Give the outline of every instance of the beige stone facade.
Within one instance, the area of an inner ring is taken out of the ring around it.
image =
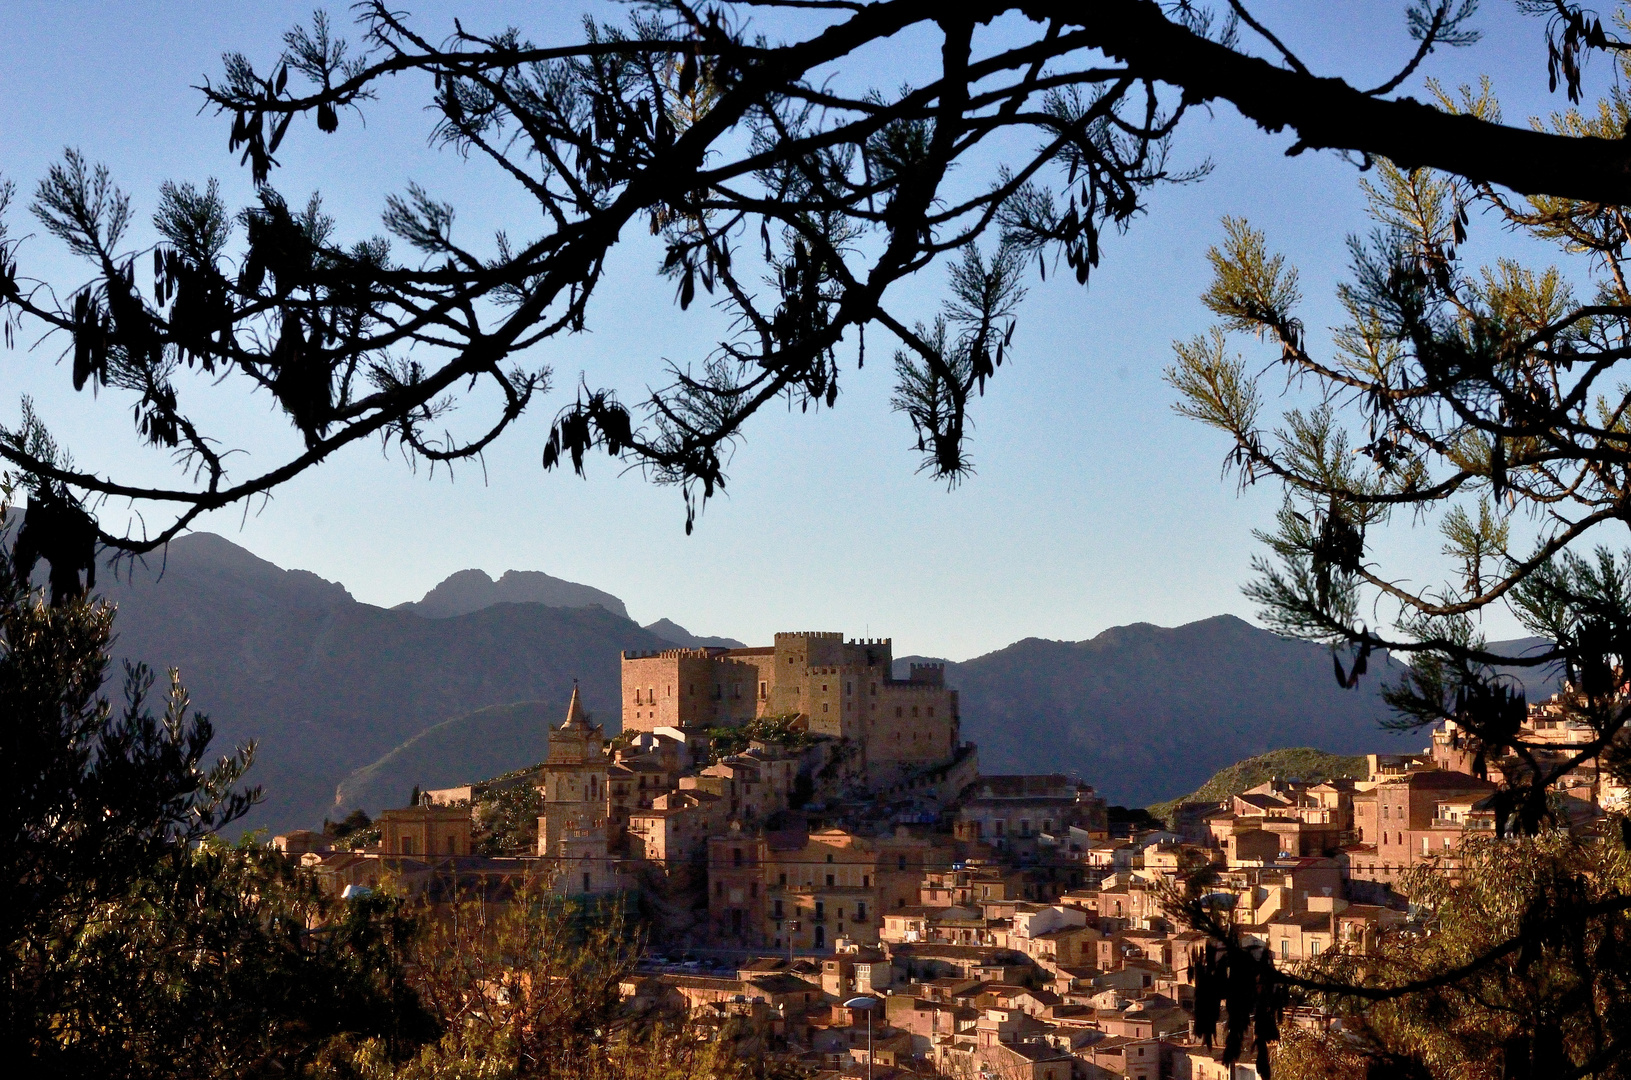
[[[886,783],[915,770],[942,765],[956,758],[960,735],[957,693],[945,685],[943,665],[914,665],[906,680],[892,678],[892,645],[889,639],[845,640],[840,632],[777,633],[774,646],[736,649],[673,649],[651,654],[622,654],[623,722],[626,731],[739,725],[757,717],[794,716],[810,733],[845,740],[857,748],[849,768],[873,783]]]

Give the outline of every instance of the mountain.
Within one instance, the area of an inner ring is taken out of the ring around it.
[[[243,824],[277,830],[314,824],[334,812],[335,786],[353,771],[376,761],[433,725],[494,704],[531,701],[565,703],[577,678],[586,704],[614,732],[620,728],[620,651],[668,648],[668,643],[605,607],[552,607],[537,603],[501,603],[467,614],[435,618],[358,603],[342,586],[304,571],[285,571],[218,536],[199,533],[172,542],[165,557],[99,579],[100,592],[119,606],[114,657],[145,661],[156,670],[179,666],[196,707],[213,717],[219,750],[256,739],[258,757],[249,778],[265,790],[265,800]],[[455,747],[474,763],[484,747]]]
[[[744,648],[745,643],[726,637],[694,635],[670,619],[665,618],[645,626],[644,629],[673,644],[686,648],[702,648],[706,647],[729,648]]]
[[[547,729],[560,723],[566,713],[567,699],[549,702],[532,701],[492,706],[429,727],[379,759],[351,773],[339,784],[335,797],[336,806],[371,808],[404,804],[411,788],[436,789],[486,779],[541,762],[547,755]]]
[[[1310,782],[1339,778],[1365,779],[1369,765],[1363,755],[1344,756],[1304,747],[1275,751],[1235,763],[1215,774],[1195,791],[1168,802],[1149,805],[1148,809],[1154,816],[1165,819],[1180,802],[1221,802],[1271,779],[1298,779]]]
[[[622,600],[604,591],[534,571],[508,571],[496,582],[480,569],[467,569],[449,576],[426,594],[420,601],[401,604],[392,610],[405,611],[430,618],[446,618],[470,614],[501,603],[528,603],[560,608],[584,608],[598,606],[627,620],[628,614]]]
[[[1341,689],[1334,680],[1330,655],[1324,647],[1278,637],[1232,616],[1220,616],[1169,629],[1142,623],[1110,629],[1087,641],[1065,642],[1031,638],[966,662],[947,664],[947,683],[959,689],[964,738],[979,744],[982,769],[992,772],[1076,772],[1113,803],[1140,807],[1194,790],[1216,771],[1244,757],[1287,747],[1309,746],[1339,754],[1418,751],[1428,742],[1425,732],[1399,734],[1378,727],[1388,711],[1379,694],[1381,683],[1395,681],[1402,667],[1392,660],[1372,658],[1369,672],[1354,691]],[[922,658],[896,659],[897,676],[912,662]]]

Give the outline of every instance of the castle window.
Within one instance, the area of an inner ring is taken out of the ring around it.
[[[822,705],[822,710],[824,714],[829,711],[829,704],[824,702]]]
[[[919,708],[916,706],[912,706],[912,715],[915,719],[919,714]]]
[[[846,682],[846,689],[845,693],[848,695],[853,694],[853,684],[850,682]]]
[[[898,705],[895,710],[895,714],[898,719],[904,715],[903,708]]]
[[[830,853],[826,855],[826,862],[830,864],[834,862],[834,856]]]
[[[823,683],[822,688],[822,692],[824,693],[828,691],[828,685]]]

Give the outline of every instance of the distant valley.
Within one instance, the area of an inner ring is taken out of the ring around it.
[[[543,726],[561,713],[576,678],[587,706],[611,733],[621,729],[619,651],[740,644],[731,638],[699,636],[667,619],[640,627],[611,593],[534,572],[455,574],[418,602],[388,610],[357,602],[343,586],[304,571],[282,569],[215,535],[200,533],[177,540],[161,563],[103,578],[103,593],[118,604],[116,656],[180,670],[196,704],[216,721],[220,749],[252,739],[259,744],[252,778],[267,794],[246,825],[277,830],[315,824],[344,805],[375,811],[403,800],[412,786],[454,784],[529,764],[543,756]],[[1113,802],[1137,806],[1186,793],[1235,760],[1276,749],[1306,746],[1341,754],[1419,749],[1426,736],[1386,732],[1375,673],[1353,692],[1335,685],[1327,652],[1224,615],[1175,628],[1119,626],[1081,643],[1029,639],[947,668],[947,681],[960,690],[964,738],[978,742],[985,772],[1071,772],[1096,785]],[[1392,679],[1399,666],[1373,662],[1372,670]]]

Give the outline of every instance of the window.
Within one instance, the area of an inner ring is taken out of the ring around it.
[[[1386,805],[1382,805],[1382,816],[1385,821],[1389,818],[1389,807]]]
[[[934,706],[929,706],[926,711],[926,715],[931,718],[934,717]]]
[[[919,714],[919,706],[912,706],[912,715],[915,719]]]
[[[592,891],[592,879],[591,874],[587,872],[583,874],[583,890],[585,893]]]
[[[856,921],[865,921],[867,917],[866,905],[865,902],[859,902],[856,907],[855,918]]]
[[[825,915],[824,904],[822,900],[815,901],[814,918],[819,921],[824,919]]]
[[[824,702],[822,705],[822,709],[823,713],[827,713],[829,710],[829,704]]]
[[[822,692],[825,693],[828,691],[828,684],[822,684]]]
[[[787,877],[786,873],[780,873],[778,876],[778,885],[784,887],[787,885]]]
[[[902,854],[897,856],[897,869],[903,871],[906,869],[906,856]]]
[[[876,696],[877,692],[877,684],[874,682],[870,684],[870,691],[871,695]]]
[[[1280,958],[1283,960],[1289,959],[1290,948],[1289,947],[1289,939],[1283,938],[1280,941]]]
[[[862,874],[862,888],[870,888],[870,880],[869,875]]]
[[[846,689],[845,691],[846,695],[853,695],[853,682],[846,682]]]
[[[723,881],[716,881],[716,897],[723,897],[724,893],[724,885]]]
[[[768,685],[767,681],[761,681],[759,684],[759,696],[761,700],[765,700],[768,695]]]
[[[456,855],[455,846],[455,840],[451,835],[445,839],[445,853],[449,855]],[[1446,848],[1448,845],[1448,840],[1446,840]]]
[[[1022,819],[1020,823],[1021,832],[1021,836],[1030,836],[1030,823],[1028,819]]]
[[[1000,837],[1004,835],[1004,830],[1005,822],[999,819],[994,822],[995,830],[995,835]]]
[[[783,916],[783,902],[780,898],[774,901],[773,914],[773,918],[780,920]]]
[[[400,839],[399,845],[401,853],[405,855],[412,855],[414,852],[414,847],[413,838],[405,836]]]
[[[733,866],[740,867],[743,865],[743,859],[742,850],[739,848],[733,848]]]
[[[825,861],[829,864],[834,862],[834,858],[833,854],[829,853],[826,856]]]
[[[829,888],[835,885],[835,874],[826,874],[826,884]]]
[[[903,707],[897,706],[895,710],[895,714],[897,718],[903,717]]]

